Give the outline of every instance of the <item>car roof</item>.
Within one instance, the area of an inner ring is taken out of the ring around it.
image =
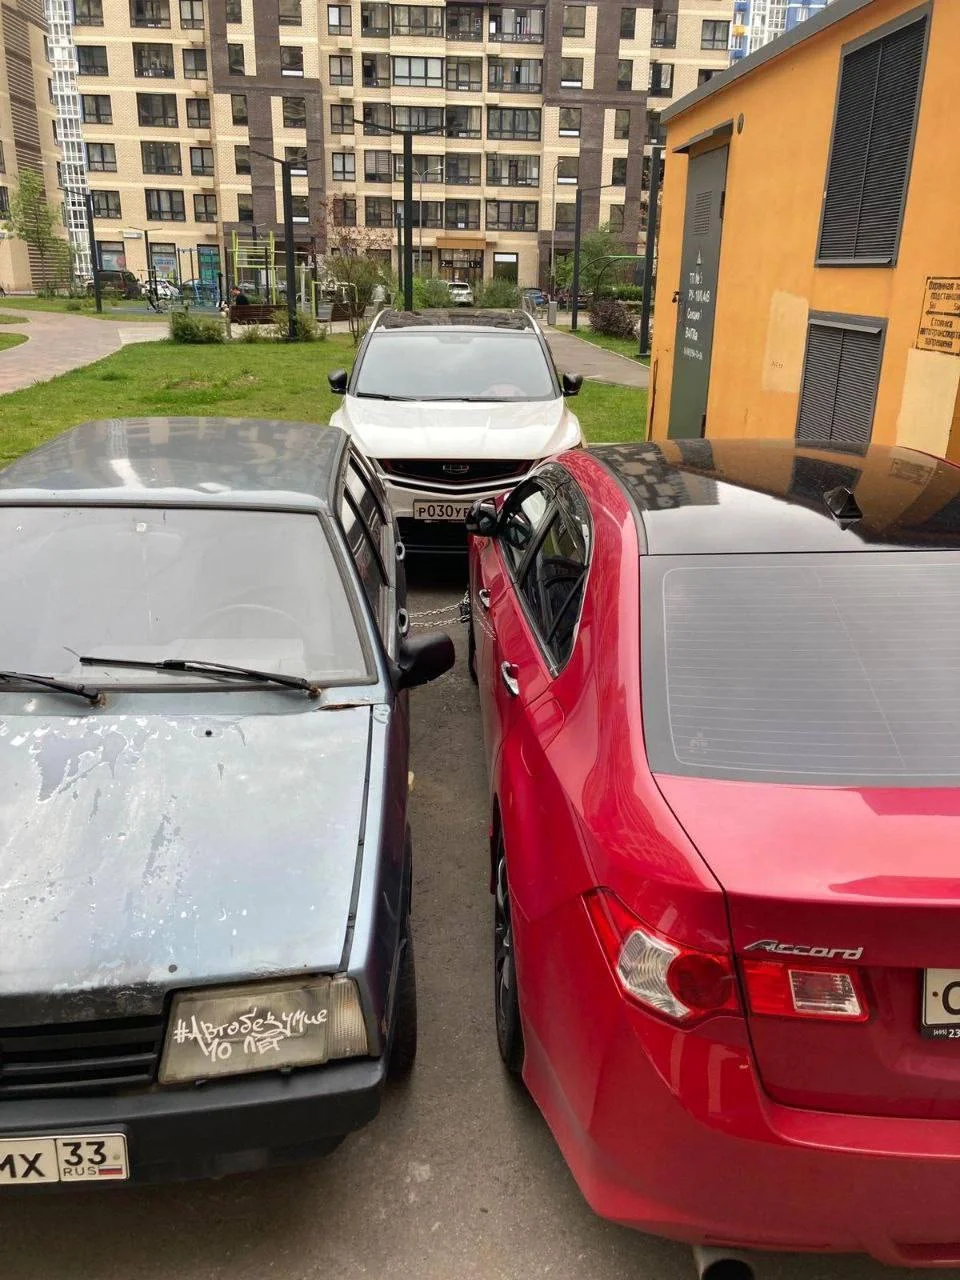
[[[852,450],[788,440],[680,439],[645,443],[594,446],[591,454],[615,475],[635,508],[642,549],[648,554],[776,553],[875,550],[879,548],[960,549],[960,468],[928,454],[902,447],[868,446]]]
[[[28,503],[216,506],[328,511],[348,438],[341,430],[314,424],[276,420],[203,417],[137,417],[86,422],[58,436],[0,471],[0,506]]]
[[[373,327],[374,331],[397,330],[419,328],[437,328],[487,330],[491,329],[524,332],[536,332],[536,327],[531,317],[521,310],[506,311],[478,310],[465,313],[458,311],[439,308],[409,312],[386,309],[379,314]]]

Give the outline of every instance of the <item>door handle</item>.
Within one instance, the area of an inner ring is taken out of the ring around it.
[[[491,603],[491,599],[489,590],[482,588],[478,590],[477,595],[478,603],[485,612],[489,610]]]
[[[519,683],[516,677],[517,673],[517,666],[508,662],[503,662],[500,667],[500,672],[501,680],[507,691],[511,697],[515,697],[519,696],[520,688]]]

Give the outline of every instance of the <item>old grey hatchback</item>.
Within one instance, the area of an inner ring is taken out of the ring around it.
[[[216,1175],[328,1150],[377,1113],[385,1076],[410,1069],[416,1049],[416,994],[410,922],[411,849],[408,825],[408,688],[442,674],[454,661],[449,637],[407,638],[401,547],[380,484],[342,431],[307,424],[217,419],[134,419],[87,423],[0,471],[0,937],[0,1187]]]

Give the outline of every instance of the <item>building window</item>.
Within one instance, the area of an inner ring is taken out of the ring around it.
[[[701,49],[723,51],[728,50],[729,40],[729,31],[730,25],[729,21],[711,20],[703,20],[701,31]]]
[[[486,229],[491,230],[520,231],[536,231],[538,227],[538,204],[534,201],[509,201],[487,200],[486,205]]]
[[[533,108],[499,108],[489,107],[487,113],[487,133],[489,138],[536,141],[541,138],[541,110]]]
[[[352,104],[332,104],[330,110],[330,130],[332,134],[352,134],[354,130],[354,109]]]
[[[2,140],[0,143],[0,174],[4,174],[6,172],[5,161],[3,146]]]
[[[361,5],[361,34],[368,36],[385,36],[389,34],[389,5],[385,3],[366,3]]]
[[[378,150],[367,150],[364,154],[364,177],[367,182],[392,182],[392,160],[390,152]]]
[[[399,128],[423,131],[429,130],[440,132],[444,127],[444,115],[443,108],[437,107],[393,107],[393,126]],[[387,112],[385,121],[389,124],[389,112]]]
[[[417,197],[413,203],[411,226],[439,229],[443,224],[443,202],[439,200],[421,200]],[[395,225],[403,225],[403,201],[394,201],[394,213]]]
[[[186,217],[184,194],[181,190],[157,189],[147,189],[145,193],[146,203],[146,216],[148,221],[167,221],[186,222]]]
[[[362,83],[364,87],[388,87],[390,83],[390,62],[387,54],[370,54],[362,56]]]
[[[300,195],[294,194],[291,199],[292,221],[299,223],[305,223],[309,222],[309,197],[306,195]]]
[[[202,193],[193,195],[194,219],[198,222],[217,222],[217,198],[215,194]]]
[[[625,205],[611,205],[609,211],[608,225],[611,232],[618,234],[622,233],[624,229],[625,217]]]
[[[583,74],[584,58],[562,58],[560,66],[560,82],[562,88],[581,88],[583,83]]]
[[[390,197],[365,197],[365,226],[377,228],[391,227],[393,223],[393,205]]]
[[[649,96],[670,96],[673,91],[673,64],[653,61],[650,65],[650,75]]]
[[[444,214],[444,228],[450,230],[480,230],[480,200],[446,200]]]
[[[442,37],[444,33],[443,9],[439,7],[408,5],[391,5],[391,30],[394,35],[401,35],[425,37]]]
[[[196,79],[205,78],[207,74],[207,61],[205,49],[183,49],[184,78],[189,79]]]
[[[182,172],[180,146],[179,142],[153,142],[145,141],[141,143],[142,169],[145,174],[155,174],[178,175]]]
[[[405,57],[394,57],[392,61],[393,67],[393,84],[398,86],[443,88],[443,58]]]
[[[278,15],[279,25],[302,26],[302,0],[279,0],[279,6]]]
[[[231,99],[232,121],[234,125],[244,126],[248,124],[248,115],[247,94],[231,94]]]
[[[206,129],[210,128],[211,121],[210,102],[208,98],[188,98],[186,102],[186,115],[188,127]]]
[[[483,87],[482,76],[483,63],[481,58],[469,59],[465,58],[461,59],[451,57],[446,59],[446,86],[448,91],[460,91],[481,92]]]
[[[306,98],[297,96],[282,96],[282,112],[283,124],[285,128],[306,128]]]
[[[647,125],[646,138],[648,143],[654,145],[664,145],[666,141],[666,127],[662,123],[660,119],[660,113],[657,111],[647,111]]]
[[[633,70],[633,61],[628,59],[620,59],[617,64],[617,91],[630,91],[632,88]]]
[[[843,55],[817,260],[825,264],[850,262],[889,265],[896,261],[910,168],[914,128],[920,92],[927,23],[926,15]]]
[[[251,157],[250,146],[246,144],[234,145],[235,171],[237,175],[249,175],[251,172]]]
[[[334,226],[345,227],[355,227],[357,223],[357,202],[355,197],[335,197],[332,204],[333,222]]]
[[[627,157],[618,157],[613,159],[612,164],[611,183],[615,186],[625,186],[627,179]]]
[[[542,86],[542,61],[538,59],[507,58],[501,59],[491,57],[488,61],[488,86],[491,91],[540,93]]]
[[[489,12],[489,38],[495,41],[523,43],[543,43],[544,35],[544,18],[545,10],[541,7],[537,8],[517,7],[502,7],[498,5],[491,5]]]
[[[74,0],[73,11],[73,26],[91,26],[100,27],[104,26],[102,0]]]
[[[559,112],[559,136],[580,136],[581,128],[581,108],[560,107]]]
[[[348,35],[352,33],[352,11],[350,5],[328,5],[327,9],[328,25],[328,32],[332,35]]]
[[[284,159],[291,167],[291,174],[295,176],[307,176],[307,147],[287,146],[284,149]]]
[[[169,28],[171,24],[170,17],[170,9],[168,0],[130,0],[130,22],[133,27],[146,28]]]
[[[487,159],[487,185],[522,187],[538,187],[540,180],[540,156],[515,156],[495,154],[488,154]]]
[[[567,202],[561,202],[556,205],[554,213],[554,229],[559,232],[569,233],[575,231],[575,204]]]
[[[239,222],[253,222],[253,201],[252,194],[248,193],[239,193],[237,197],[237,213]]]
[[[242,0],[225,0],[225,19],[228,24],[239,24],[243,22],[242,5]]]
[[[173,48],[172,44],[146,43],[133,43],[134,76],[148,78],[174,78],[175,70]]]
[[[861,317],[837,317],[821,313],[810,313],[796,432],[797,441],[824,442],[857,447],[870,442],[881,365],[884,330],[883,320]]]
[[[286,76],[293,76],[302,77],[304,73],[304,58],[302,46],[282,45],[280,49],[280,55],[281,75]],[[350,59],[351,69],[351,80],[347,83],[352,83],[352,59]]]
[[[448,40],[479,42],[483,40],[483,15],[482,6],[470,4],[449,4],[446,9],[446,35]]]
[[[713,78],[714,75],[718,73],[718,69],[708,68],[699,68],[697,82],[698,87],[706,83]]]
[[[100,219],[122,219],[120,193],[116,191],[101,191],[91,190],[93,213],[94,217]]]
[[[189,150],[191,171],[194,176],[204,176],[213,177],[215,173],[214,154],[213,148],[204,146],[191,146]]]
[[[228,61],[228,70],[231,75],[245,75],[245,58],[244,47],[242,43],[228,43],[227,47]]]
[[[117,172],[116,150],[114,144],[104,143],[87,143],[86,147],[87,167],[90,172]],[[0,165],[0,172],[4,171]]]
[[[204,29],[204,17],[203,0],[179,0],[180,22],[181,29]]]
[[[620,39],[635,40],[636,26],[636,8],[630,7],[621,8],[620,21]]]
[[[351,152],[333,152],[332,157],[332,176],[335,181],[356,181],[356,173],[355,154]]]
[[[567,185],[578,183],[579,157],[560,157],[556,163],[556,183]]]
[[[480,107],[448,107],[446,109],[446,136],[454,138],[475,138],[481,138],[482,116]]]
[[[447,186],[456,185],[480,185],[481,179],[481,158],[479,154],[467,154],[447,153],[445,160],[445,178]]]
[[[651,45],[656,48],[676,48],[677,34],[677,13],[654,13],[653,18]]]
[[[349,55],[330,55],[329,60],[329,76],[331,85],[345,85],[349,86],[353,84],[353,58]]]
[[[390,132],[390,106],[386,103],[379,103],[375,104],[365,104],[362,109],[363,113],[363,131],[365,136],[380,136]]]
[[[78,64],[78,76],[105,76],[109,75],[108,68],[107,51],[105,46],[77,46],[76,49]]]
[[[111,100],[109,95],[99,95],[83,94],[81,100],[83,123],[107,125],[112,124],[112,115]]]
[[[614,134],[614,138],[618,140],[628,139],[630,135],[630,124],[631,114],[630,109],[615,109]]]
[[[415,182],[434,183],[444,183],[444,155],[430,154],[422,155],[418,154],[413,156],[413,177]],[[403,156],[394,154],[393,158],[394,164],[394,181],[402,182],[404,175],[404,169]]]
[[[137,100],[139,125],[143,127],[155,127],[174,128],[178,127],[177,99],[175,94],[137,93]]]
[[[585,37],[586,15],[586,5],[570,5],[563,5],[563,19],[562,34],[566,37],[581,38]]]
[[[10,211],[9,194],[9,189],[5,186],[0,186],[0,215],[8,216]]]

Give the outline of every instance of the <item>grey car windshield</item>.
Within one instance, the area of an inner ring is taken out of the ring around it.
[[[831,785],[956,786],[960,777],[960,556],[953,552],[879,553],[829,555],[649,557],[642,562],[642,665],[645,738],[652,769],[664,773]]]
[[[68,506],[0,507],[0,599],[4,604],[0,635],[0,667],[107,684],[183,684],[205,678],[79,666],[79,654],[149,661],[175,658],[223,662],[326,681],[366,678],[364,651],[343,582],[322,523],[316,515],[249,510]]]
[[[360,397],[458,401],[520,401],[556,399],[558,393],[540,342],[535,333],[501,332],[454,332],[424,329],[373,334],[363,356],[352,393]]]

